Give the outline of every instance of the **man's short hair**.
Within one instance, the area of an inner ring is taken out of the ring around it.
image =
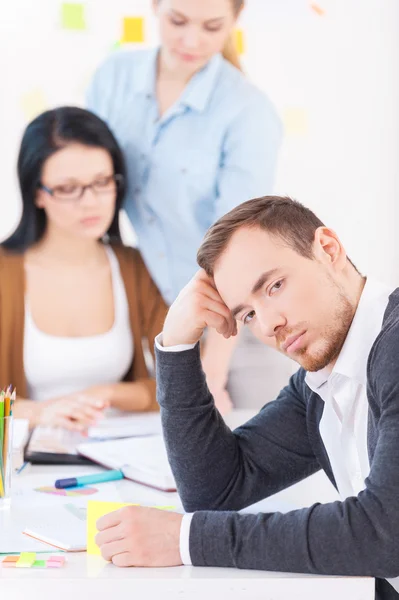
[[[280,239],[299,254],[309,259],[313,258],[313,244],[316,230],[324,224],[312,211],[290,197],[270,196],[264,196],[243,203],[233,209],[218,220],[207,232],[197,254],[197,261],[200,267],[204,269],[209,276],[213,277],[215,264],[226,248],[233,234],[242,227],[253,228],[260,228]]]

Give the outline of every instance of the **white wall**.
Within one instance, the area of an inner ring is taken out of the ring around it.
[[[318,5],[326,14],[319,16],[306,0],[247,0],[247,7],[241,22],[246,38],[246,51],[243,62],[248,75],[271,96],[283,116],[299,115],[293,129],[289,122],[279,167],[276,192],[292,195],[309,206],[341,235],[352,258],[362,270],[383,280],[394,283],[398,281],[399,244],[396,239],[399,196],[399,6],[398,0],[319,0]],[[120,21],[123,16],[146,15],[146,45],[156,43],[156,28],[151,16],[151,0],[86,0],[87,32],[64,31],[59,26],[60,0],[11,0],[0,7],[0,127],[1,188],[0,195],[0,237],[6,236],[13,228],[18,218],[19,202],[14,173],[17,149],[27,116],[42,108],[68,103],[82,104],[86,85],[95,67],[109,51],[120,35]]]

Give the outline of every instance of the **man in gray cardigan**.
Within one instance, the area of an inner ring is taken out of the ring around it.
[[[157,339],[157,385],[167,451],[184,507],[189,512],[185,516],[132,506],[100,519],[97,539],[104,557],[121,566],[135,565],[158,566],[189,564],[339,575],[376,576],[377,597],[386,600],[399,598],[399,456],[399,293],[363,277],[348,258],[338,237],[309,210],[289,198],[267,197],[246,202],[220,219],[208,232],[197,256],[202,269],[184,289],[170,309],[162,334]],[[246,424],[231,433],[214,406],[201,367],[199,341],[205,328],[210,326],[226,337],[237,334],[237,321],[250,328],[257,337],[298,362],[301,367],[276,399]],[[322,467],[343,500],[285,513],[243,514],[236,512],[306,477]]]

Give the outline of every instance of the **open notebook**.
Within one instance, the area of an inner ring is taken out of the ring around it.
[[[25,451],[25,460],[33,463],[46,464],[78,464],[90,462],[77,453],[77,446],[93,440],[103,440],[141,436],[158,435],[162,432],[161,421],[159,413],[129,414],[109,408],[105,418],[95,426],[89,428],[86,436],[74,431],[69,431],[65,429],[41,426],[34,429]]]
[[[108,468],[121,470],[126,478],[163,491],[176,491],[176,484],[168,460],[164,442],[162,436],[150,436],[108,441],[79,444],[76,449],[81,455]]]

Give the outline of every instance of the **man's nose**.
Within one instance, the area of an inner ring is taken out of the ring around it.
[[[264,308],[259,312],[257,312],[258,321],[261,334],[264,337],[274,338],[280,329],[286,325],[286,320],[282,314],[278,311],[274,309],[268,309]]]

